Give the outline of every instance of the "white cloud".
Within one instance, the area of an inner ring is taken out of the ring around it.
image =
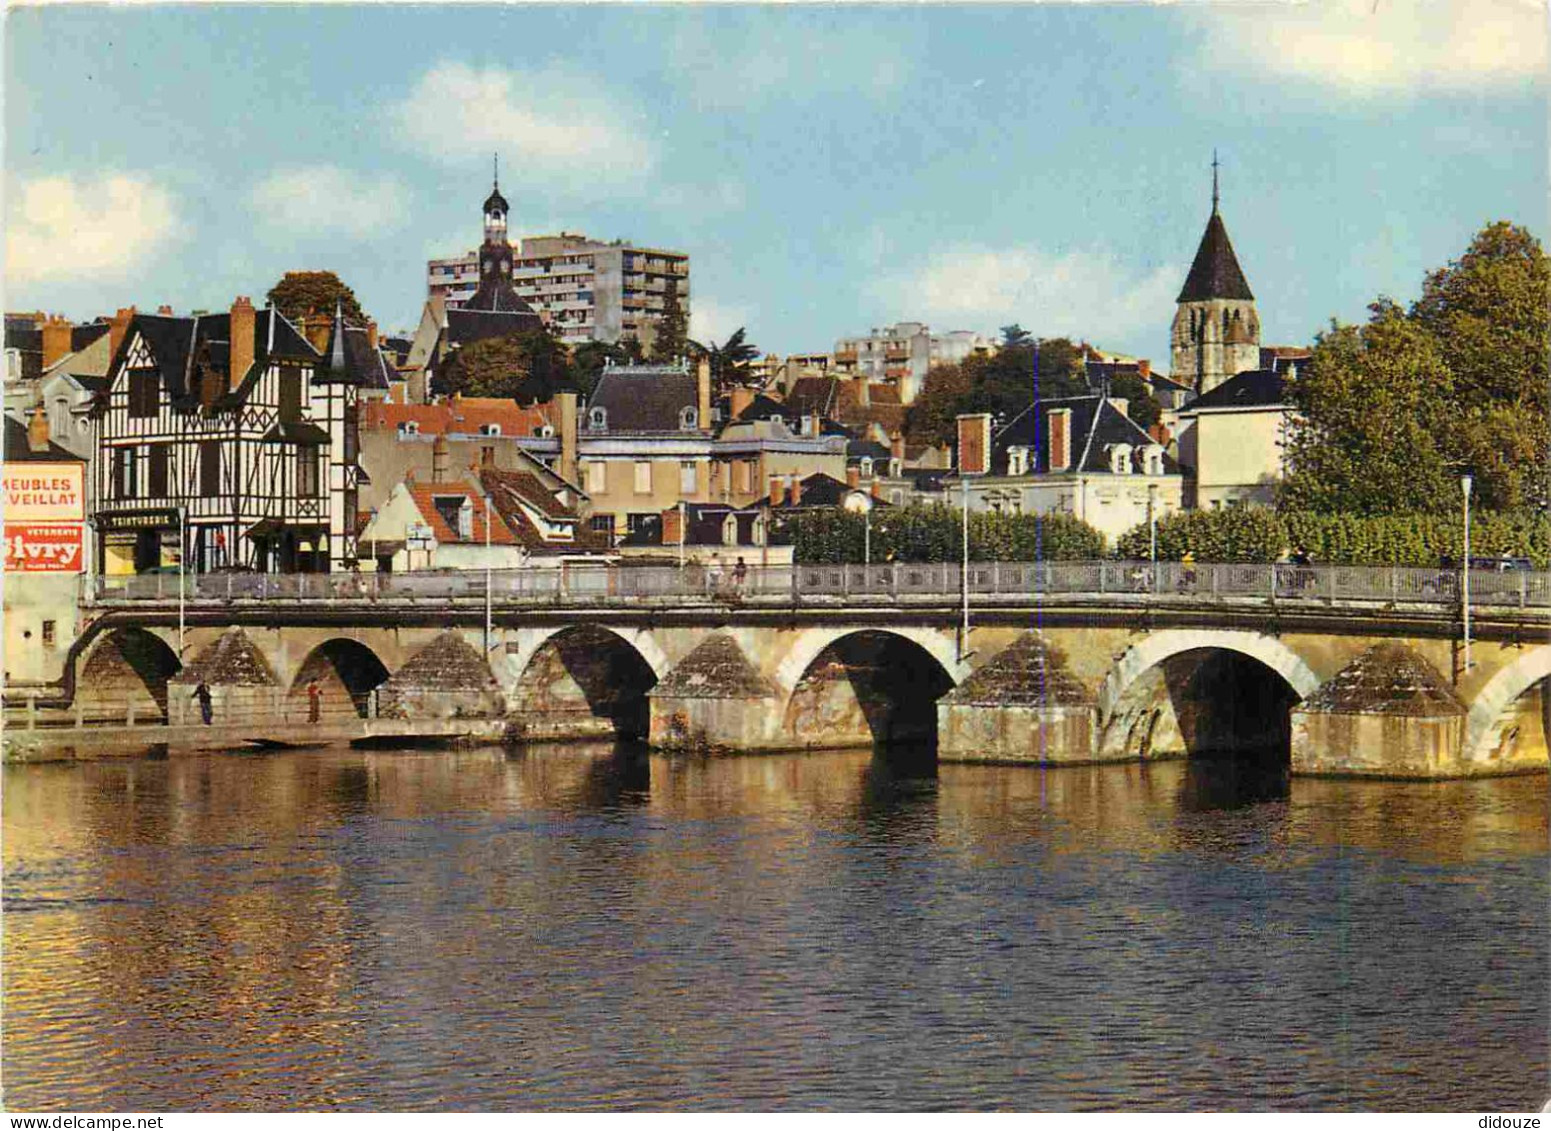
[[[726,304],[692,295],[690,302],[690,316],[689,337],[704,344],[713,341],[720,343],[739,329],[749,324],[749,310],[745,307]]]
[[[408,217],[408,198],[404,189],[390,177],[362,177],[330,164],[277,170],[251,190],[250,204],[263,224],[301,235],[341,235],[360,238],[393,229]]]
[[[997,326],[1017,322],[1041,336],[1069,335],[1103,343],[1149,331],[1171,316],[1180,280],[1177,269],[1159,270],[1143,275],[1130,271],[1108,252],[1090,251],[1053,254],[1031,245],[1000,248],[968,245],[940,250],[918,267],[873,281],[872,296],[885,305],[890,317],[918,317],[944,329],[966,326]]]
[[[1536,0],[1312,0],[1306,3],[1263,5],[1214,4],[1195,10],[1206,32],[1196,64],[1214,69],[1245,72],[1281,80],[1309,80],[1362,95],[1420,90],[1467,90],[1527,84],[1544,74],[1547,63],[1546,5]]]
[[[36,178],[21,185],[6,232],[6,274],[10,284],[57,281],[84,277],[112,279],[124,277],[183,234],[174,199],[166,189],[139,175],[107,175],[95,181],[64,176]]]
[[[389,109],[391,125],[411,147],[447,164],[486,161],[497,152],[508,168],[577,180],[592,178],[627,180],[649,173],[656,160],[652,144],[628,124],[629,112],[608,100],[594,77],[576,75],[557,67],[530,72],[492,68],[481,72],[461,63],[442,62],[427,72],[404,101]]]
[[[849,29],[833,26],[826,20],[792,19],[784,11],[774,18],[768,10],[757,10],[747,13],[715,12],[712,23],[696,20],[684,23],[673,38],[670,51],[676,77],[688,82],[697,102],[708,107],[744,106],[772,98],[802,101],[848,93],[871,98],[886,98],[905,84],[911,73],[914,42],[898,29],[886,36],[864,28]]]

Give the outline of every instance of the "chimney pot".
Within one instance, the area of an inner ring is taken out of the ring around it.
[[[898,430],[890,435],[890,444],[891,458],[897,460],[903,461],[906,457],[904,436]]]
[[[164,304],[157,307],[157,314],[160,316],[170,317],[174,315],[174,309],[169,305]]]
[[[368,321],[367,326],[367,335],[369,348],[376,349],[379,341],[377,322],[373,321]]]
[[[785,495],[784,480],[778,476],[771,476],[769,480],[769,502],[771,506],[779,506]]]
[[[118,308],[115,315],[110,321],[109,336],[110,340],[109,345],[111,355],[116,355],[121,344],[127,332],[128,326],[136,314],[136,309],[133,305],[126,308]]]

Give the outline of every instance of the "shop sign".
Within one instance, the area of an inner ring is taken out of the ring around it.
[[[3,481],[6,522],[59,522],[80,521],[84,519],[83,464],[77,463],[20,462],[0,465],[0,477]]]
[[[82,523],[21,523],[5,522],[4,527],[5,550],[4,569],[5,573],[31,572],[81,573],[83,568],[83,552]]]

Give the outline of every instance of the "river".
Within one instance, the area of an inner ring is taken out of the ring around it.
[[[1547,1100],[1551,1017],[1546,778],[1420,784],[1293,779],[1208,762],[1051,769],[956,766],[893,769],[867,752],[710,759],[666,758],[601,745],[451,752],[325,750],[4,767],[4,1087],[9,1110],[708,1109],[1530,1109]]]

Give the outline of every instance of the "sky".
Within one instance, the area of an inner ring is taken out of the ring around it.
[[[1548,171],[1545,6],[1529,0],[1313,0],[1305,4],[688,5],[13,6],[4,22],[5,307],[88,318],[124,307],[223,310],[240,294],[261,298],[286,269],[335,270],[385,329],[413,327],[425,298],[425,260],[476,247],[495,151],[514,235],[573,231],[689,253],[692,335],[722,339],[741,325],[764,352],[811,352],[900,319],[991,333],[1012,321],[1041,336],[1071,335],[1166,366],[1173,305],[1210,212],[1212,151],[1220,154],[1222,214],[1258,303],[1265,343],[1306,343],[1332,320],[1359,321],[1375,296],[1414,299],[1425,272],[1458,257],[1484,223],[1506,218],[1546,237]]]

